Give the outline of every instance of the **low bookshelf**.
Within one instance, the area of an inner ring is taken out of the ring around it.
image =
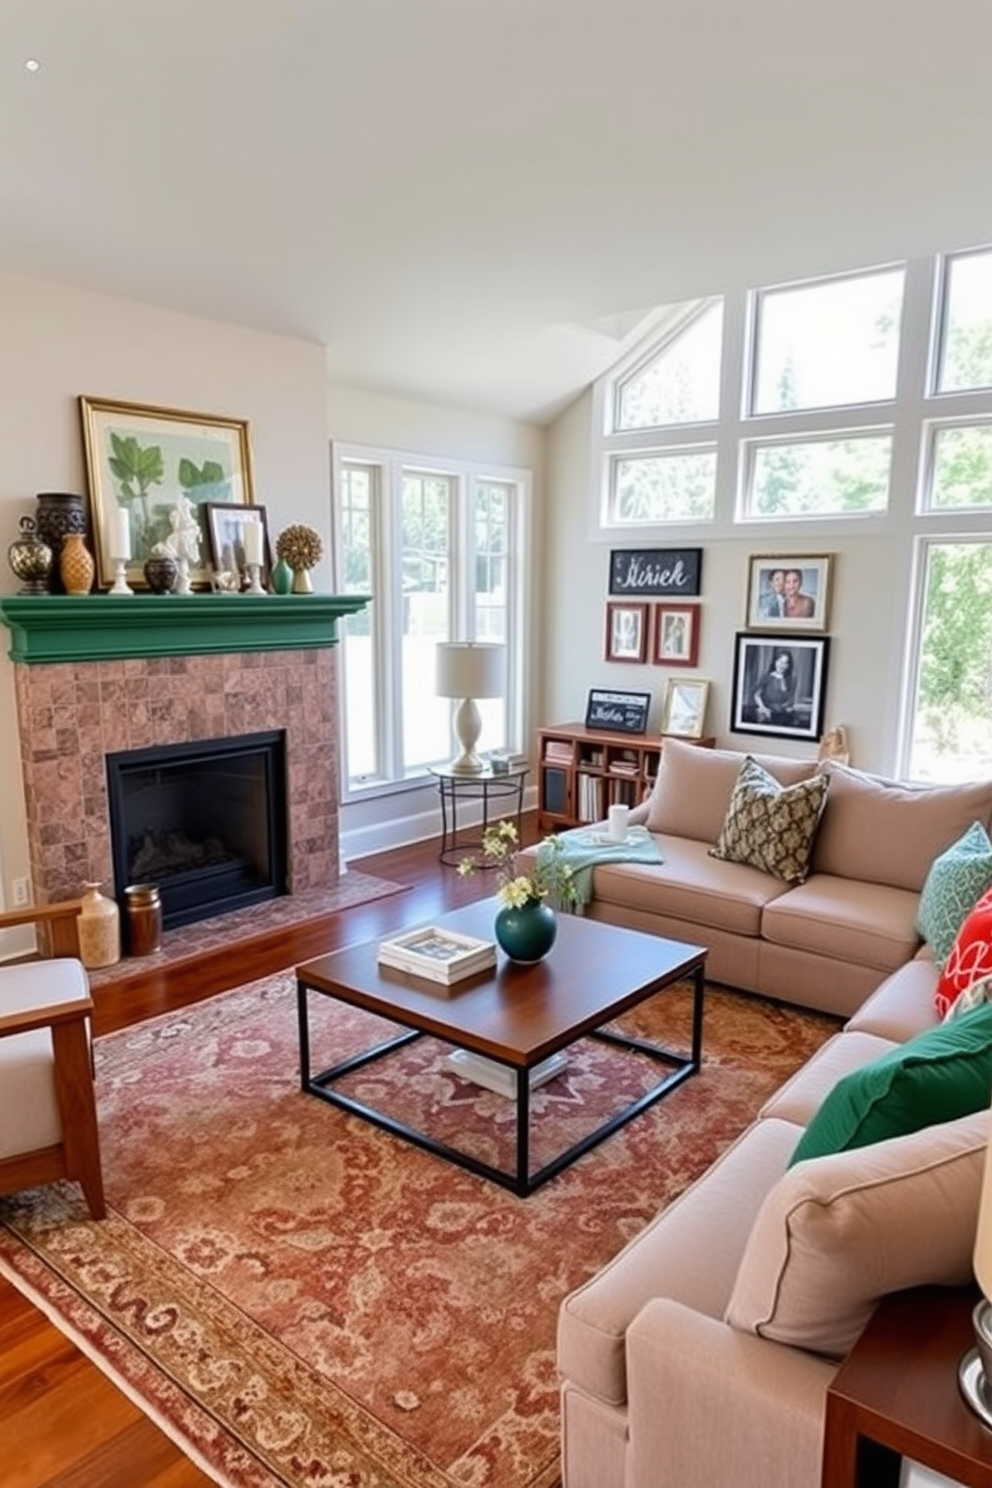
[[[542,830],[566,829],[605,818],[611,805],[622,803],[633,807],[645,799],[652,789],[666,738],[590,729],[576,722],[538,730],[538,826]],[[714,736],[680,741],[703,747],[714,747]]]

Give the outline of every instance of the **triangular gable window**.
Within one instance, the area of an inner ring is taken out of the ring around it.
[[[661,427],[716,420],[718,416],[723,314],[723,304],[721,300],[706,306],[681,327],[663,347],[616,385],[614,432]]]

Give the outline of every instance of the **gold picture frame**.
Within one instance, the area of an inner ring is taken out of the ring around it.
[[[189,578],[195,588],[210,588],[210,549],[206,513],[207,503],[254,505],[249,425],[247,421],[183,410],[81,396],[79,402],[89,494],[91,534],[97,566],[97,587],[108,588],[113,579],[113,559],[123,556],[112,552],[112,520],[120,507],[128,510],[131,552],[125,573],[132,588],[147,588],[142,566],[157,544],[167,541],[177,524],[183,497],[191,503],[200,530],[199,557],[190,565]]]
[[[701,738],[704,734],[705,716],[710,684],[708,680],[696,679],[669,678],[667,684],[662,713],[661,734],[687,738]]]

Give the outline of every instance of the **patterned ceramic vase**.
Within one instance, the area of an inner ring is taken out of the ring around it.
[[[49,592],[49,580],[52,567],[52,552],[48,545],[37,535],[35,519],[26,515],[21,518],[19,524],[21,536],[8,546],[8,561],[15,576],[22,581],[21,594],[45,594]]]
[[[43,492],[37,494],[36,529],[38,537],[50,548],[52,555],[52,565],[49,580],[50,591],[54,593],[65,593],[60,573],[59,563],[63,539],[70,534],[84,534],[86,530],[83,496],[73,493]]]
[[[146,582],[150,591],[156,594],[166,594],[172,592],[176,585],[179,574],[179,567],[176,561],[168,555],[152,555],[144,562],[143,569]]]
[[[494,932],[497,943],[511,960],[525,964],[534,964],[542,960],[552,948],[557,934],[557,918],[554,910],[543,900],[531,900],[520,908],[503,908],[497,913],[494,924]]]
[[[69,533],[63,538],[59,560],[59,573],[65,593],[71,595],[84,595],[89,593],[92,587],[95,574],[95,561],[86,546],[83,535],[78,533]]]

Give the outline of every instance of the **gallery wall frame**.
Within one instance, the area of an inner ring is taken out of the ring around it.
[[[586,728],[640,735],[646,733],[651,694],[638,692],[621,692],[603,689],[590,689],[588,696],[585,723]]]
[[[706,709],[710,685],[706,679],[669,678],[667,684],[662,713],[661,735],[690,738],[702,738],[704,733]]]
[[[791,630],[822,632],[827,630],[830,588],[834,554],[761,554],[750,556],[748,563],[747,592],[745,626],[753,630]]]
[[[134,588],[146,588],[142,566],[156,545],[169,537],[181,497],[192,503],[200,532],[200,559],[189,571],[194,587],[209,588],[209,540],[205,508],[207,503],[253,504],[253,484],[249,421],[178,409],[80,395],[79,406],[89,493],[91,532],[97,564],[97,586],[106,587],[113,581],[113,555],[108,550],[111,515],[117,507],[128,510],[131,553],[126,579]]]
[[[785,632],[767,636],[739,632],[736,636],[730,727],[731,732],[816,741],[822,736],[829,656],[830,637],[804,637]]]
[[[649,615],[649,607],[646,603],[630,602],[608,602],[606,608],[605,659],[612,662],[644,663],[647,655]]]
[[[697,663],[699,650],[700,604],[661,604],[653,606],[654,614],[652,660],[657,665],[694,667]]]

